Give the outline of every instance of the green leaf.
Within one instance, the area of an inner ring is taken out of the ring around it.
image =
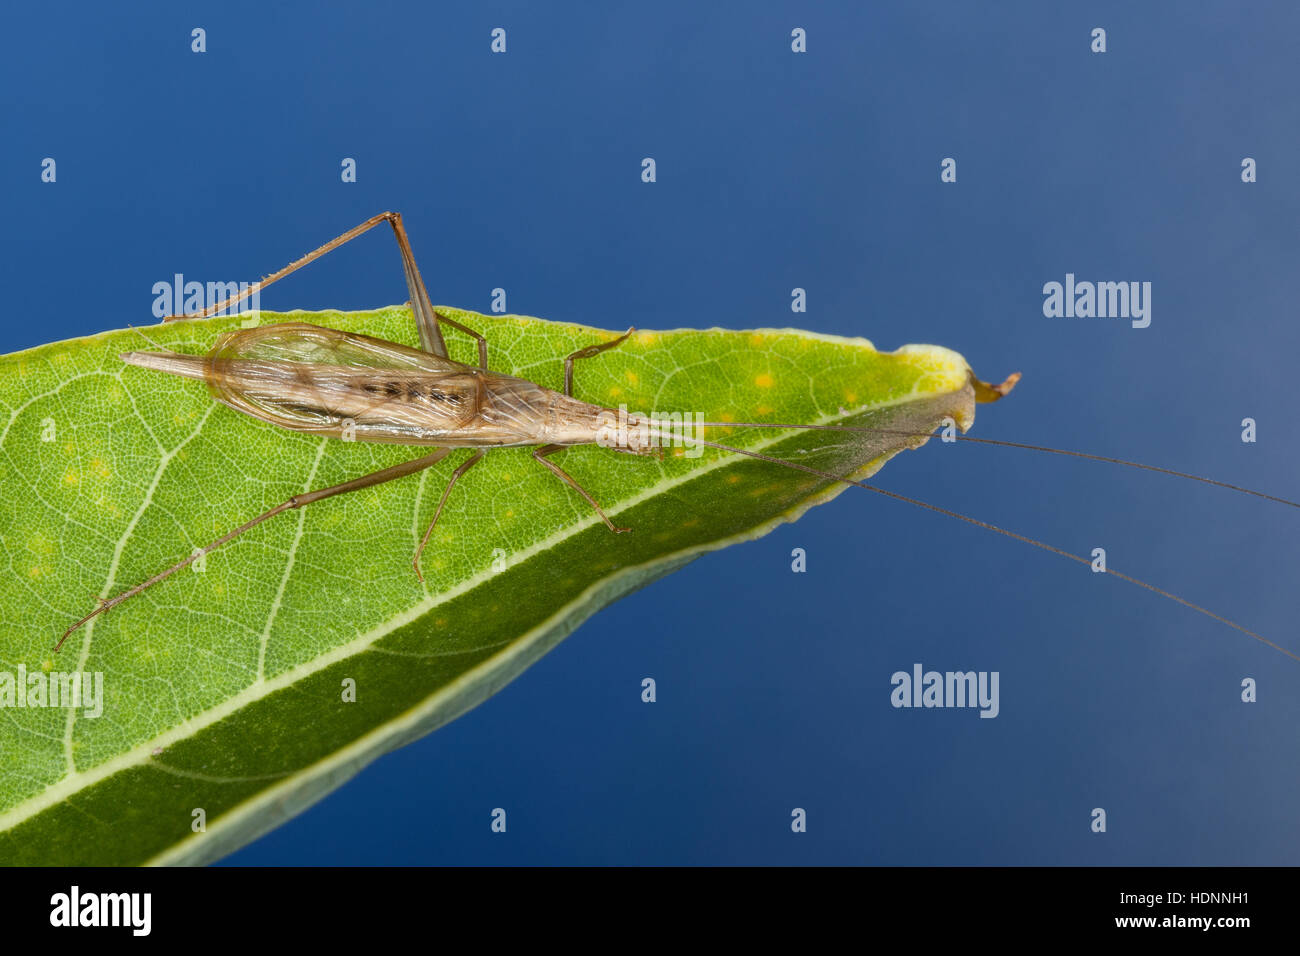
[[[520,449],[495,449],[454,489],[423,560],[424,586],[412,571],[411,556],[461,451],[429,471],[280,515],[206,557],[203,571],[184,570],[77,631],[57,656],[50,651],[59,634],[103,597],[119,593],[295,493],[336,483],[424,453],[407,447],[343,442],[280,430],[213,402],[202,384],[122,364],[120,352],[153,347],[130,329],[59,343],[0,358],[0,523],[7,574],[0,576],[0,755],[0,862],[11,864],[197,863],[217,859],[302,810],[378,756],[447,722],[500,689],[599,608],[713,549],[757,537],[845,489],[807,474],[707,448],[698,458],[677,449],[661,461],[589,445],[559,452],[559,461],[631,534],[611,535],[583,500]],[[914,346],[882,354],[865,342],[792,331],[712,331],[649,332],[577,365],[575,393],[586,400],[642,412],[702,413],[704,420],[853,423],[925,434],[948,416],[968,428],[978,386],[960,355],[938,347]],[[488,336],[491,366],[559,389],[565,355],[615,333],[515,316],[488,316],[448,309],[446,313]],[[706,437],[862,479],[918,437],[859,433],[712,428]],[[262,324],[292,319],[417,344],[408,308],[359,313],[261,313]],[[160,347],[199,354],[246,317],[153,326],[142,333]],[[102,714],[34,696],[51,673],[102,674]],[[473,341],[452,330],[452,356],[473,362]],[[193,832],[196,808],[205,814],[206,831]],[[356,702],[343,701],[346,683],[355,682]]]

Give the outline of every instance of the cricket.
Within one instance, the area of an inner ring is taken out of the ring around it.
[[[618,347],[636,330],[565,356],[563,392],[549,389],[528,380],[489,369],[488,343],[480,333],[435,311],[417,266],[400,214],[384,211],[233,296],[191,315],[169,315],[164,322],[213,316],[383,223],[391,226],[397,242],[421,348],[299,322],[277,323],[224,333],[205,356],[165,351],[133,351],[120,355],[130,365],[205,382],[215,399],[240,412],[280,428],[346,440],[398,444],[433,449],[419,457],[331,486],[296,495],[250,519],[152,577],[112,597],[97,599],[97,605],[65,630],[53,648],[56,653],[78,628],[279,514],[336,496],[413,475],[437,464],[458,448],[473,451],[451,474],[411,562],[421,581],[420,559],[455,485],[494,448],[533,447],[532,457],[586,501],[613,534],[632,530],[615,525],[592,494],[550,457],[568,447],[593,443],[629,455],[661,455],[666,435],[652,424],[612,430],[615,411],[574,396],[574,364]],[[702,445],[861,488],[959,520],[1088,566],[1089,558],[984,521],[848,477],[750,450],[694,437]],[[959,435],[955,439],[1085,459],[1188,479],[1300,509],[1296,501],[1197,475],[1108,456],[1016,442]],[[1189,608],[1300,661],[1300,655],[1230,619],[1142,579],[1107,567],[1106,573]],[[924,440],[931,433],[848,425],[721,421],[702,424],[720,428],[806,429],[886,433]],[[445,323],[477,341],[478,364],[473,366],[450,359],[442,331]],[[996,386],[969,376],[976,402],[989,403],[1005,397],[1021,378],[1016,372]]]

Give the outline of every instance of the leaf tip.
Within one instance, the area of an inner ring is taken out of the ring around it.
[[[998,401],[1009,393],[1021,378],[1021,372],[1011,373],[1002,383],[995,385],[981,381],[972,372],[970,377],[975,393],[975,398],[978,403],[990,403]]]

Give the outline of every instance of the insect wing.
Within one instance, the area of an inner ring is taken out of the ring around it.
[[[481,402],[482,380],[471,368],[451,360],[384,340],[300,323],[284,323],[227,333],[219,339],[206,360],[205,376],[214,397],[239,411],[289,429],[354,440],[433,445],[472,421]]]

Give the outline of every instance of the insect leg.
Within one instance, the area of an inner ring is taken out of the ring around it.
[[[488,369],[487,350],[487,343],[485,338],[475,331],[451,319],[442,313],[435,311],[434,314],[440,323],[445,323],[477,339],[480,362],[479,366],[484,370]]]
[[[413,566],[417,576],[422,583],[424,579],[419,564],[420,558],[424,549],[439,518],[451,491],[457,480],[485,456],[487,450],[479,450],[454,471],[441,497],[434,515],[416,550],[413,560]]]
[[[578,491],[597,513],[612,532],[619,533],[630,531],[632,529],[615,526],[592,496],[574,479],[564,471],[556,464],[548,460],[546,456],[569,446],[550,444],[538,448],[533,452],[533,457],[553,472],[566,483]]]
[[[621,336],[608,342],[590,346],[577,350],[565,358],[565,376],[564,395],[572,397],[573,362],[577,359],[588,358],[619,345],[624,341],[635,331],[634,327],[629,329]]]
[[[332,486],[296,495],[236,528],[146,581],[109,599],[100,599],[96,608],[66,630],[54,648],[56,653],[69,635],[91,619],[143,591],[189,565],[198,559],[272,517],[288,510],[295,509],[325,498],[379,484],[417,472],[435,464],[451,452],[450,448],[442,448],[422,457],[405,462]]]
[[[428,294],[419,272],[399,213],[384,212],[369,219],[279,270],[265,277],[254,286],[190,316],[174,315],[165,317],[163,321],[210,316],[239,302],[291,273],[341,246],[385,221],[391,225],[398,243],[412,307],[416,320],[423,349],[444,358],[448,356]]]

